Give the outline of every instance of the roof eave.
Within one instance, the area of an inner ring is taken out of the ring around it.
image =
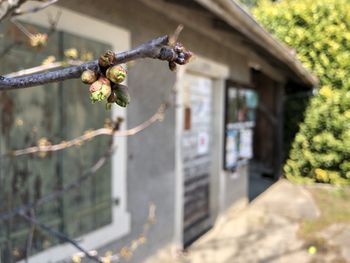
[[[306,86],[318,86],[318,79],[306,69],[296,57],[291,53],[289,48],[288,48],[264,29],[253,17],[236,2],[232,0],[218,0],[214,1],[210,0],[194,0],[201,4],[214,13],[223,19],[234,28],[242,33],[246,37],[267,52],[277,60],[286,65],[294,75],[296,75]]]

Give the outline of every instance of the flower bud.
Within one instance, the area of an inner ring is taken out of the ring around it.
[[[109,85],[110,87],[110,82],[107,78],[103,77],[100,77],[97,81],[93,82],[89,89],[90,93],[91,92],[99,91],[102,87],[104,85]]]
[[[172,71],[176,71],[176,67],[177,67],[175,62],[173,61],[169,61],[169,69]]]
[[[175,48],[174,46],[174,50],[176,53],[176,58],[172,59],[174,60],[170,60],[168,61],[173,61],[177,64],[182,65],[184,65],[190,62],[191,58],[193,57],[193,53],[185,48],[181,43],[176,43]]]
[[[90,89],[89,88],[91,95],[90,93],[90,98],[92,102],[101,101],[105,100],[107,98],[111,95],[111,90],[110,81],[107,79],[103,77],[100,77],[98,80],[91,84]]]
[[[113,103],[107,102],[105,106],[106,110],[111,110],[112,106]]]
[[[124,81],[126,77],[127,72],[126,71],[123,67],[119,65],[115,65],[107,69],[106,74],[107,78],[114,83],[118,84]]]
[[[184,65],[186,61],[184,58],[177,58],[175,61],[176,63],[180,65]]]
[[[42,47],[46,45],[48,40],[48,36],[47,34],[43,34],[39,33],[37,34],[31,35],[29,39],[31,47]]]
[[[186,63],[190,62],[191,60],[194,56],[194,55],[191,51],[188,51],[184,52],[184,57],[186,61]]]
[[[107,67],[111,65],[115,62],[115,55],[113,51],[112,50],[108,50],[102,55],[101,55],[98,61],[100,67]]]
[[[115,103],[122,107],[126,107],[130,102],[130,96],[128,90],[128,88],[126,86],[118,84],[116,90],[115,88],[115,93],[117,97]]]
[[[112,90],[110,95],[107,100],[109,102],[107,103],[112,103],[116,102],[117,98],[116,90],[115,87],[114,89],[115,85]]]
[[[65,57],[69,59],[77,59],[78,57],[78,50],[75,48],[70,48],[64,51],[64,53]]]
[[[82,82],[86,84],[90,84],[94,83],[97,79],[97,75],[96,72],[95,72],[91,70],[86,70],[82,73],[81,78]]]
[[[184,51],[184,46],[180,43],[178,42],[176,43],[174,48],[175,52],[179,53]]]

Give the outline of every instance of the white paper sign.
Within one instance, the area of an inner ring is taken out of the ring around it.
[[[226,150],[225,148],[226,154],[226,167],[229,168],[236,166],[238,159],[237,139],[237,131],[230,131],[227,133],[226,142]]]
[[[240,153],[240,157],[243,158],[249,159],[253,157],[253,133],[252,129],[242,129],[240,132]]]
[[[198,144],[197,151],[199,155],[205,154],[209,152],[209,134],[206,132],[199,132],[198,135]]]

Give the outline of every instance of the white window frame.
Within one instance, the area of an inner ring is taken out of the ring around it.
[[[114,144],[118,145],[117,151],[112,157],[112,200],[118,200],[118,205],[113,205],[112,210],[112,223],[76,238],[81,246],[88,250],[96,249],[120,238],[130,232],[130,214],[126,211],[127,195],[126,189],[127,159],[127,141],[126,137],[114,137]],[[58,12],[62,12],[59,22],[56,29],[79,36],[103,42],[111,45],[115,51],[124,51],[130,49],[130,32],[122,28],[70,10],[68,9],[55,6],[51,6],[46,9],[37,13],[25,15],[18,18],[22,21],[45,27],[49,26],[47,14],[55,14]],[[30,257],[28,262],[54,262],[66,259],[79,251],[70,244],[63,244],[49,248]],[[123,117],[126,120],[126,109],[117,106],[113,106],[111,114],[113,119],[117,116]],[[125,120],[120,128],[124,129],[127,127]],[[24,262],[23,259],[20,263]]]

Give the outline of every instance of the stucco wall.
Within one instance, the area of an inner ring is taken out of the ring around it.
[[[106,248],[114,251],[124,245],[139,234],[146,219],[148,211],[148,205],[151,200],[157,205],[157,224],[152,227],[146,246],[139,248],[130,262],[138,262],[164,245],[173,241],[174,233],[175,197],[175,112],[172,108],[167,113],[164,121],[156,124],[137,135],[128,138],[127,189],[127,207],[131,215],[131,234]],[[156,36],[172,32],[180,22],[173,21],[143,5],[137,1],[113,0],[98,1],[94,0],[85,0],[82,6],[81,1],[61,0],[60,5],[89,15],[130,30],[133,47]],[[128,127],[132,127],[147,119],[155,112],[162,101],[168,94],[176,81],[175,74],[169,71],[165,62],[148,60],[140,61],[130,69],[128,83],[131,95],[132,101],[128,109]],[[188,47],[199,55],[230,66],[232,76],[236,81],[249,82],[250,77],[246,58],[222,47],[219,42],[212,41],[195,32],[185,28],[180,40]],[[231,185],[230,192],[237,192],[239,197],[246,195],[246,173],[236,183]]]
[[[224,209],[228,209],[233,203],[241,199],[244,199],[246,203],[248,201],[247,197],[248,185],[248,165],[243,165],[237,168],[237,172],[233,173],[225,172],[226,179],[225,188],[224,204]]]

